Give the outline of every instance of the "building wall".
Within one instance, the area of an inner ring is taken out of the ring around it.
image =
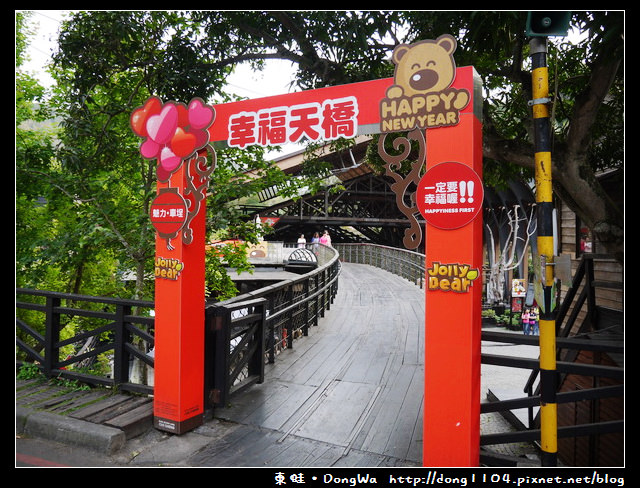
[[[624,466],[624,433],[604,434],[606,435],[562,438],[558,439],[558,456],[562,463],[571,466]],[[585,401],[558,405],[558,427],[624,419],[624,399],[619,397],[590,401]],[[620,311],[624,311],[623,276],[623,267],[613,259],[599,258],[594,260],[594,280],[605,282],[610,286],[596,288],[595,296],[597,306]],[[572,267],[574,274],[581,256],[580,241],[581,234],[578,221],[574,213],[561,203],[558,207],[559,223],[559,253],[570,254],[572,258]],[[570,375],[562,380],[560,391],[573,391],[622,383],[611,379]],[[606,354],[582,350],[574,361],[587,364],[597,364],[622,367],[623,357],[612,357]],[[580,325],[586,314],[586,310],[582,310],[576,323]],[[605,251],[595,242],[594,251],[597,253]],[[562,297],[566,292],[566,283],[562,288]]]

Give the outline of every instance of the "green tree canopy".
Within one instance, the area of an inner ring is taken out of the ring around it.
[[[435,38],[446,32],[458,38],[457,65],[473,65],[482,78],[485,90],[484,115],[484,151],[486,180],[499,182],[507,177],[532,174],[533,154],[530,107],[531,83],[528,41],[525,34],[526,12],[415,11],[76,11],[62,24],[54,65],[56,96],[52,102],[62,120],[59,146],[54,165],[42,169],[42,179],[73,203],[75,214],[83,217],[87,250],[96,244],[121,255],[122,265],[135,266],[140,277],[152,254],[152,232],[146,215],[153,190],[154,167],[137,154],[138,140],[128,128],[129,113],[152,95],[187,103],[194,95],[213,103],[226,100],[225,81],[232,68],[244,62],[259,70],[270,59],[285,59],[297,66],[296,83],[301,90],[392,76],[391,52],[397,44]],[[549,61],[553,99],[553,189],[621,260],[623,249],[623,210],[602,188],[596,176],[600,170],[621,168],[623,159],[623,98],[624,12],[573,12],[571,24],[580,39],[552,38],[549,43]],[[234,198],[244,191],[256,191],[249,185],[234,185],[216,181],[215,210],[211,216],[218,228],[230,228],[241,221],[227,208],[221,213],[223,195]],[[259,164],[271,183],[284,176],[264,166],[262,155],[245,153],[245,165]],[[37,162],[25,158],[17,163],[26,173],[37,170]]]

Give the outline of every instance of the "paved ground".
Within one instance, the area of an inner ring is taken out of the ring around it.
[[[88,446],[93,454],[87,463],[120,466],[351,466],[419,466],[421,458],[422,347],[423,291],[398,277],[370,266],[346,264],[344,268],[336,301],[319,325],[287,351],[268,369],[265,383],[254,387],[234,401],[232,408],[219,411],[203,425],[181,436],[170,435],[144,425],[128,436],[119,428],[103,423],[92,423],[86,419],[101,417],[97,412],[87,412],[84,419],[34,408],[34,403],[17,399],[17,434],[26,438],[46,438],[66,446]],[[526,370],[483,365],[481,375],[483,399],[490,388],[503,398],[522,396],[522,388],[528,375]],[[522,465],[539,465],[534,447],[528,444],[488,446],[492,452],[519,459]],[[537,358],[537,347],[483,342],[483,352]],[[482,414],[481,434],[507,432],[514,429],[498,414]]]

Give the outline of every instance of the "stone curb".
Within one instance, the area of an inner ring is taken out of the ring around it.
[[[55,414],[27,409],[23,407],[16,407],[16,434],[22,434],[54,441],[78,447],[84,447],[107,454],[112,454],[120,449],[125,445],[126,437],[122,430]]]

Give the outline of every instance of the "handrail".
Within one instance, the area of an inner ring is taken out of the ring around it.
[[[208,304],[205,310],[206,321],[205,334],[205,356],[207,363],[205,373],[205,389],[209,406],[225,406],[232,395],[255,383],[263,382],[265,362],[272,363],[283,349],[293,347],[293,339],[298,335],[307,335],[310,326],[318,325],[318,320],[330,306],[336,294],[340,267],[337,250],[324,246],[316,249],[320,266],[308,272],[221,302]]]
[[[216,405],[234,391],[263,378],[261,369],[266,361],[272,363],[279,352],[292,347],[294,335],[307,335],[308,327],[318,325],[318,320],[330,306],[337,291],[341,261],[375,265],[404,277],[421,286],[424,281],[424,255],[410,251],[371,244],[334,244],[335,248],[320,248],[319,267],[294,279],[290,279],[220,302],[206,305],[206,331],[224,330],[227,335],[222,350],[226,351],[224,377],[221,381],[225,392],[207,382],[208,391]],[[45,314],[45,334],[41,334],[17,313],[16,348],[24,357],[38,364],[49,377],[57,375],[90,383],[108,385],[135,392],[152,393],[154,387],[130,381],[129,359],[137,358],[153,367],[153,358],[144,352],[153,348],[153,316],[132,313],[134,309],[153,309],[154,302],[79,295],[17,288],[17,296],[31,296],[44,299],[45,303],[16,301],[16,308],[24,314],[33,311]],[[66,369],[71,364],[94,359],[98,355],[113,350],[114,356],[113,378],[102,378]],[[557,394],[558,402],[573,402],[623,396],[623,387],[613,385]],[[622,379],[623,368],[560,362],[558,372]],[[623,350],[623,344],[615,341],[598,341],[559,337],[556,342],[559,348],[576,348],[618,353]],[[624,425],[623,421],[610,421],[559,429],[559,437],[593,435],[605,432],[620,432]],[[528,397],[481,405],[481,414],[533,407],[540,398],[527,389]],[[530,426],[523,432],[481,436],[481,444],[512,443],[535,440],[537,433],[530,417]],[[503,357],[482,354],[482,363],[538,370],[534,360]],[[82,316],[102,323],[71,338],[60,338],[60,331]],[[59,357],[64,347],[92,337],[103,342],[96,348],[68,358]],[[482,340],[530,343],[533,339],[529,337],[483,331]],[[235,318],[232,314],[250,308],[252,312]],[[264,339],[263,343],[253,341],[247,334]],[[560,308],[564,317],[567,306],[564,302]],[[592,295],[588,285],[582,296]],[[573,291],[580,285],[574,279]],[[80,307],[82,303],[96,305]],[[593,275],[589,270],[586,280]],[[224,323],[217,317],[226,317]]]
[[[150,313],[154,306],[152,301],[111,298],[16,288],[16,296],[25,300],[16,300],[16,349],[22,358],[37,365],[47,377],[57,376],[90,384],[109,386],[140,393],[152,393],[153,388],[144,382],[132,379],[129,364],[130,359],[136,358],[153,367],[153,357],[147,353],[154,347],[154,338],[151,332],[154,320]],[[99,356],[103,354],[113,355],[113,367],[110,373],[89,371]],[[40,323],[44,323],[44,335],[38,332],[35,326],[29,325],[23,317],[31,312],[45,314]],[[134,309],[145,311],[148,315],[133,314]],[[36,302],[25,301],[27,296],[35,297]],[[81,331],[77,334],[74,327],[81,327]],[[77,369],[68,369],[74,364]],[[37,303],[44,298],[45,303]],[[19,358],[18,365],[24,361]]]
[[[593,278],[594,274],[593,259],[601,255],[583,255],[572,280],[572,284],[558,308],[556,324],[556,341],[557,351],[556,372],[563,377],[570,374],[595,378],[592,386],[573,391],[559,391],[556,396],[557,404],[593,402],[624,397],[624,384],[613,384],[601,383],[600,378],[621,383],[624,379],[624,367],[574,362],[578,351],[592,351],[599,353],[621,354],[624,350],[623,340],[584,339],[579,336],[585,325],[593,323],[597,309],[594,290],[596,283]],[[489,355],[482,354],[482,363],[531,369],[531,373],[523,388],[526,397],[486,403],[481,405],[481,413],[496,412],[505,412],[525,407],[528,411],[528,423],[519,425],[520,431],[510,434],[482,436],[482,445],[539,440],[539,411],[534,416],[534,408],[539,407],[540,398],[539,391],[540,386],[533,387],[540,371],[538,360]],[[589,423],[558,427],[558,438],[589,436],[596,436],[606,433],[620,433],[624,431],[624,420],[597,420]],[[482,336],[483,340],[521,344],[537,344],[538,338],[534,337],[483,331]],[[588,313],[577,335],[569,335],[573,330],[580,311],[586,302],[588,306]],[[560,351],[568,351],[564,357],[560,356]],[[514,417],[503,413],[508,418]],[[557,385],[562,386],[562,380]]]
[[[501,412],[508,418],[513,418],[510,411],[522,408],[529,408],[529,426],[520,431],[507,433],[481,435],[481,446],[500,444],[538,441],[540,434],[536,427],[532,412],[534,407],[539,406],[539,395],[534,394],[532,385],[539,370],[539,362],[533,359],[481,354],[482,364],[492,364],[507,367],[531,369],[532,373],[523,390],[529,395],[523,398],[492,401],[481,404],[480,413]],[[576,319],[578,311],[574,310],[568,318],[571,303],[576,299],[580,307],[584,302],[588,302],[590,315],[596,308],[592,288],[594,284],[592,259],[604,257],[600,255],[584,255],[573,279],[573,284],[559,308],[557,323],[559,327],[565,318],[570,324],[558,330],[557,345],[559,349],[576,349],[615,353],[623,352],[624,346],[620,341],[585,340],[568,336],[572,324]],[[414,275],[408,275],[405,267],[408,263],[424,277],[425,263],[425,255],[410,251],[371,244],[336,244],[343,261],[373,265],[409,279],[415,283],[422,284]],[[601,365],[581,364],[570,361],[560,361],[557,365],[557,371],[566,374],[573,374],[622,380],[624,373],[622,368]],[[623,396],[624,388],[618,384],[613,386],[600,386],[573,392],[561,392],[557,394],[558,403],[590,401]],[[624,422],[616,420],[558,428],[558,437],[581,436],[615,432],[621,432],[624,427]],[[537,344],[539,338],[482,330],[482,340],[523,344]],[[481,458],[485,464],[490,465],[494,462],[491,455],[484,453]],[[582,291],[578,294],[578,288],[583,278],[587,283]],[[502,458],[495,464],[503,466],[506,459]]]
[[[371,265],[385,270],[402,277],[423,288],[425,280],[425,255],[420,253],[403,249],[367,243],[341,243],[339,244],[334,244],[340,255],[341,260],[347,262]]]
[[[558,309],[556,320],[556,337],[557,353],[564,349],[589,349],[576,338],[568,338],[582,308],[584,303],[588,304],[588,318],[585,323],[591,322],[596,308],[594,294],[594,259],[605,257],[597,254],[584,254],[581,258],[572,280],[572,285],[568,290],[564,299]],[[534,384],[539,374],[539,368],[534,368],[522,390],[530,396],[534,394]],[[618,342],[609,341],[604,347],[605,352],[622,352],[623,346]],[[532,425],[535,420],[530,412],[530,421]],[[596,344],[593,340],[589,340],[590,344]],[[566,317],[572,307],[572,313]],[[597,341],[597,344],[603,344],[603,341]]]
[[[150,367],[154,366],[153,350],[154,344],[153,326],[155,322],[152,313],[155,306],[153,301],[100,297],[67,293],[16,288],[16,339],[17,365],[27,362],[35,363],[48,378],[57,377],[147,394],[153,394],[153,386],[147,378],[134,378],[129,365],[131,360],[137,359]],[[302,288],[311,290],[303,299],[299,299],[296,292],[296,303],[283,308],[281,298],[269,298],[271,315],[268,319],[271,329],[278,331],[279,325],[272,325],[280,316],[285,315],[290,320],[293,313],[284,314],[305,305],[316,325],[318,315],[323,315],[335,296],[339,271],[338,253],[335,249],[320,245],[315,248],[318,255],[319,267],[298,277],[245,294],[223,302],[206,304],[205,308],[231,306],[261,296],[267,296],[280,293],[285,289]],[[111,357],[112,370],[108,372],[86,370],[104,353]],[[277,352],[272,350],[271,361]],[[300,328],[294,325],[291,332]],[[278,310],[272,308],[277,302]],[[308,323],[304,327],[305,333]]]

